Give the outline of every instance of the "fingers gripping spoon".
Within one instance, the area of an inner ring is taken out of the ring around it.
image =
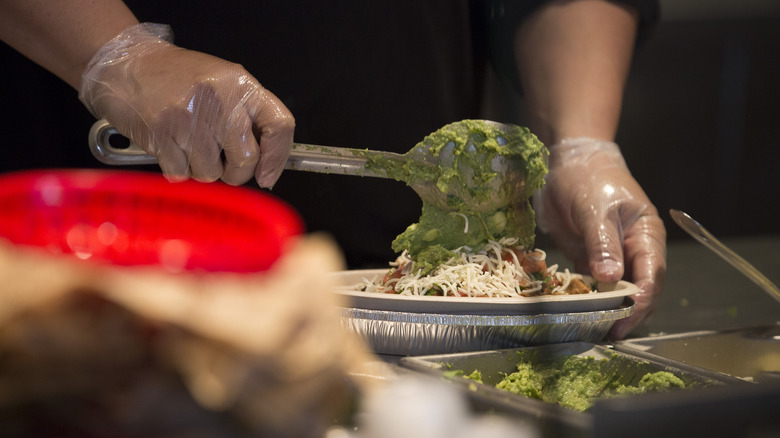
[[[490,211],[525,198],[525,176],[517,161],[508,159],[501,155],[489,155],[475,145],[477,141],[472,137],[466,137],[464,145],[456,145],[454,140],[434,149],[432,145],[421,142],[406,154],[295,143],[284,169],[335,174],[389,178],[404,181],[425,201],[445,210],[456,210],[453,203],[462,208],[463,204],[475,211]],[[89,132],[89,146],[94,156],[105,164],[114,165],[153,164],[158,160],[133,143],[126,148],[113,147],[110,143],[110,137],[119,132],[105,120],[98,120]],[[425,178],[436,169],[456,169],[457,173],[454,178]],[[506,133],[517,127],[490,121],[477,121],[493,128],[499,133]],[[495,139],[498,144],[506,143],[507,139],[498,134]],[[504,196],[495,196],[500,192]]]

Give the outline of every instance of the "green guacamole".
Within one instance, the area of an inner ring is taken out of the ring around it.
[[[466,246],[476,253],[490,241],[508,237],[518,238],[518,244],[532,249],[535,237],[535,218],[529,200],[534,190],[542,187],[547,169],[548,149],[525,127],[512,126],[505,132],[480,120],[465,120],[447,125],[427,136],[406,155],[414,154],[417,149],[429,150],[431,155],[447,154],[452,156],[452,163],[442,164],[369,160],[367,167],[381,171],[391,178],[411,184],[422,181],[431,183],[440,191],[448,194],[445,206],[423,200],[422,214],[418,222],[411,225],[392,242],[392,249],[399,253],[405,250],[425,275],[454,256],[453,250]],[[497,187],[495,182],[504,180],[492,167],[492,160],[500,155],[523,173],[519,179],[510,179]],[[480,205],[483,199],[499,206],[485,209]],[[499,137],[505,139],[506,143],[498,142]],[[451,195],[453,191],[464,196]]]
[[[637,385],[626,385],[620,381],[621,376],[607,366],[609,359],[596,359],[592,357],[570,356],[564,359],[546,363],[518,362],[517,371],[506,375],[495,387],[517,394],[545,401],[579,411],[589,410],[596,398],[604,398],[658,391],[665,391],[677,388],[685,388],[685,383],[672,373],[662,371],[645,374]]]

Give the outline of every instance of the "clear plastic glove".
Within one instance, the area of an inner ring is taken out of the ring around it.
[[[580,273],[589,273],[601,282],[615,282],[623,278],[636,284],[642,291],[634,296],[636,305],[633,316],[615,323],[609,335],[611,339],[620,339],[653,313],[656,299],[662,290],[666,267],[666,231],[657,211],[628,169],[616,143],[587,138],[566,139],[550,148],[549,172],[544,186],[533,200],[540,230],[551,235]]]
[[[295,124],[292,115],[279,99],[263,87],[240,65],[202,53],[188,50],[172,45],[170,28],[164,25],[143,23],[129,28],[104,45],[92,59],[82,75],[79,97],[96,118],[105,118],[122,133],[150,154],[156,156],[165,176],[170,180],[181,180],[190,177],[203,181],[222,180],[230,184],[243,184],[254,176],[261,187],[271,187],[281,174],[291,148]]]

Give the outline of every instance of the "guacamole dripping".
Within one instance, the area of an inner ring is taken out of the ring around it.
[[[454,256],[453,250],[465,246],[477,253],[491,240],[497,241],[505,236],[519,238],[517,245],[532,249],[535,237],[535,222],[534,213],[529,200],[534,190],[542,186],[547,169],[548,150],[526,127],[511,126],[505,131],[481,120],[462,120],[445,126],[427,136],[405,155],[415,154],[422,148],[435,157],[444,154],[452,157],[451,163],[428,163],[369,160],[367,167],[385,173],[388,177],[411,184],[422,181],[430,183],[443,193],[449,194],[444,205],[423,200],[422,213],[418,222],[411,225],[392,242],[392,249],[399,253],[405,250],[425,275]],[[497,156],[501,156],[522,173],[515,178],[506,178],[493,169],[492,163]],[[486,209],[482,201],[494,206]],[[463,193],[459,197],[451,193]]]

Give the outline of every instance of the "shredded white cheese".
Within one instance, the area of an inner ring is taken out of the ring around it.
[[[460,248],[454,251],[457,255],[428,275],[422,277],[415,268],[412,260],[404,252],[391,266],[402,269],[400,276],[393,276],[384,284],[379,281],[366,281],[362,286],[364,291],[382,293],[397,293],[403,295],[439,295],[459,297],[509,297],[528,296],[541,293],[546,281],[525,271],[517,254],[517,249],[525,258],[532,257],[534,262],[545,261],[546,253],[540,250],[527,253],[514,246],[518,239],[503,239],[497,242],[492,240],[481,252],[472,253],[469,248]],[[549,294],[565,294],[572,277],[568,269],[558,273],[558,265],[553,265],[546,268],[543,276],[554,285]]]

